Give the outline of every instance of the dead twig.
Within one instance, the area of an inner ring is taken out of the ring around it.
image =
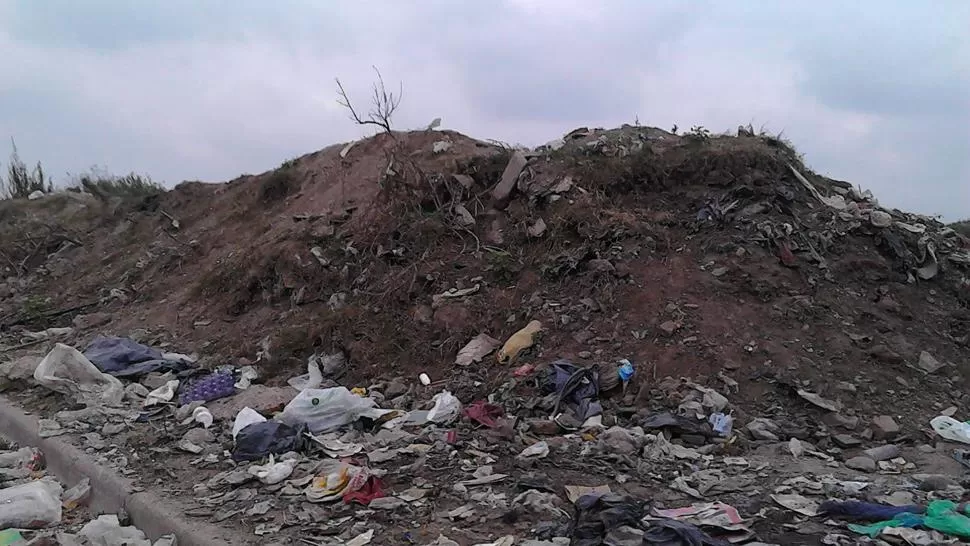
[[[338,103],[349,111],[353,120],[360,125],[373,125],[379,127],[394,138],[391,126],[391,119],[400,104],[403,93],[403,83],[399,84],[399,90],[397,94],[387,91],[381,74],[375,65],[374,69],[378,79],[373,85],[372,108],[367,114],[367,118],[362,118],[353,105],[339,78],[335,78],[338,90]]]

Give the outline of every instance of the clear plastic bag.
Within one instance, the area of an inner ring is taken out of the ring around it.
[[[434,407],[428,412],[428,420],[440,424],[448,424],[456,420],[460,416],[462,406],[458,398],[452,395],[450,391],[445,390],[433,396]]]
[[[33,529],[42,528],[61,521],[62,513],[61,495],[63,490],[60,484],[49,477],[38,480],[0,490],[0,528],[10,528]]]
[[[962,422],[948,416],[938,416],[931,420],[930,423],[936,433],[945,439],[970,444],[970,424]]]
[[[103,373],[81,353],[68,345],[57,343],[35,369],[34,378],[39,384],[52,390],[73,396],[78,402],[118,406],[124,397],[124,387],[118,379]]]
[[[376,406],[376,402],[372,399],[357,396],[344,387],[334,387],[326,389],[307,389],[300,392],[284,409],[278,419],[283,422],[292,426],[305,424],[312,433],[329,432],[356,421],[364,414]]]
[[[152,546],[150,542],[142,531],[132,526],[121,526],[117,515],[111,514],[100,516],[84,525],[79,532],[79,536],[84,537],[93,546]]]

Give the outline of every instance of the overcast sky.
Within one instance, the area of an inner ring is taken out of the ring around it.
[[[316,0],[0,0],[0,138],[15,137],[23,159],[42,162],[57,180],[99,164],[116,172],[139,171],[172,185],[186,179],[220,181],[273,168],[286,159],[369,133],[350,123],[335,101],[334,76],[364,103],[376,64],[388,82],[404,82],[403,103],[395,121],[398,128],[417,128],[440,116],[444,126],[473,136],[529,145],[544,143],[577,126],[614,126],[635,121],[664,128],[701,125],[718,132],[749,123],[789,137],[816,171],[872,189],[884,204],[955,220],[970,216],[970,0],[901,0],[784,2],[768,1],[474,0],[336,1]]]

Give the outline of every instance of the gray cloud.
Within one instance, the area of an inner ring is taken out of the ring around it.
[[[663,127],[701,125],[720,131],[748,122],[786,133],[816,170],[871,188],[887,204],[954,219],[970,215],[970,4],[960,1],[924,3],[879,1],[799,4],[752,1],[741,4],[619,1],[603,5],[575,0],[460,3],[438,0],[341,4],[297,0],[269,3],[247,0],[93,1],[89,2],[13,0],[0,6],[0,136],[14,135],[24,157],[43,160],[50,172],[78,171],[97,163],[119,171],[139,170],[173,183],[185,179],[226,180],[242,172],[261,172],[288,158],[362,135],[335,103],[333,77],[339,76],[355,98],[366,99],[374,65],[379,66],[389,84],[404,81],[404,103],[396,121],[399,128],[418,127],[440,115],[446,126],[479,137],[528,144],[542,143],[578,125],[610,126],[634,121]]]

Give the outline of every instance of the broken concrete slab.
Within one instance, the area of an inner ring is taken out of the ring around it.
[[[493,189],[491,193],[492,197],[496,204],[496,208],[504,208],[511,194],[522,171],[525,167],[528,161],[525,155],[520,151],[513,151],[499,183]]]

